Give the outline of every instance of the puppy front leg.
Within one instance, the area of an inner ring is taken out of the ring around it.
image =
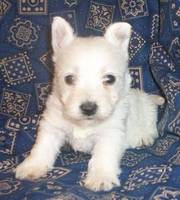
[[[29,156],[19,165],[17,167],[15,171],[16,173],[16,178],[20,179],[24,179],[33,180],[38,178],[46,174],[48,170],[52,168],[58,153],[59,153],[60,147],[64,144],[65,138],[65,133],[61,132],[60,129],[59,129],[52,125],[47,122],[46,119],[42,119],[42,121],[40,121],[40,124],[37,137],[36,142],[33,147]]]
[[[87,177],[85,181],[85,186],[90,189],[96,191],[102,190],[107,191],[111,190],[114,186],[119,186],[120,184],[118,177],[121,171],[119,167],[120,163],[120,160],[125,152],[126,146],[124,143],[124,138],[123,140],[124,134],[120,134],[119,132],[115,131],[110,131],[110,134],[103,136],[98,142],[95,146],[94,151],[93,149],[92,157],[89,163],[88,168],[88,172]]]

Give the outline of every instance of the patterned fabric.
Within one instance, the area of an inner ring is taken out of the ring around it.
[[[180,81],[180,0],[110,0],[23,0],[0,0],[0,199],[5,200],[39,200],[43,199],[56,200],[96,200],[117,200],[121,199],[136,200],[159,200],[180,199]],[[74,28],[75,32],[82,36],[97,35],[102,35],[108,25],[117,21],[126,21],[133,25],[133,30],[129,48],[130,58],[129,70],[133,79],[132,87],[139,88],[151,93],[162,94],[166,99],[166,104],[159,109],[159,120],[158,127],[160,135],[153,146],[136,149],[129,149],[125,154],[121,163],[123,171],[120,176],[121,186],[109,192],[101,192],[95,193],[83,188],[84,181],[87,171],[87,165],[90,155],[72,151],[67,145],[58,158],[54,169],[45,176],[34,182],[17,180],[14,176],[13,170],[28,154],[35,140],[37,125],[51,87],[53,68],[51,57],[52,52],[50,42],[50,25],[54,16],[61,16],[68,20]]]
[[[153,42],[150,48],[150,63],[152,72],[155,79],[162,91],[166,98],[167,102],[159,124],[159,130],[162,134],[166,129],[166,131],[180,135],[180,36],[179,38],[180,32],[180,1],[175,1],[173,0],[167,4],[162,2],[160,5],[160,13],[159,32],[156,31],[154,34],[154,39],[151,41]]]

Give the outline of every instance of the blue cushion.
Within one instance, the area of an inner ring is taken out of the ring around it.
[[[180,31],[180,2],[176,0],[169,1],[127,0],[96,0],[92,1],[74,0],[20,0],[16,1],[10,0],[0,0],[0,199],[4,200],[37,199],[124,199],[180,199],[180,138],[180,79],[180,41],[179,37]],[[83,181],[87,171],[87,165],[90,155],[73,151],[69,146],[65,146],[58,158],[54,169],[46,176],[34,182],[17,180],[14,176],[13,170],[28,154],[35,140],[38,123],[51,87],[53,68],[51,57],[52,51],[50,42],[51,38],[50,31],[53,16],[61,16],[71,23],[76,33],[81,36],[102,35],[108,25],[113,22],[120,21],[127,21],[134,27],[129,47],[130,58],[129,69],[133,79],[132,87],[140,88],[150,93],[161,94],[166,98],[166,104],[159,108],[159,115],[158,128],[160,135],[153,146],[136,149],[128,149],[123,158],[121,164],[123,171],[120,176],[121,186],[109,192],[101,192],[95,193],[84,188]]]

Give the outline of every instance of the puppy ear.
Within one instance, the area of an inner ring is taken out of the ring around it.
[[[127,49],[129,44],[129,42],[131,35],[131,25],[127,23],[123,22],[117,22],[119,23],[115,23],[109,26],[106,31],[104,35],[104,36],[109,42],[115,46]]]
[[[52,25],[52,45],[54,52],[57,50],[62,48],[66,46],[72,42],[74,38],[73,31],[73,30],[69,23],[61,17],[54,17]]]

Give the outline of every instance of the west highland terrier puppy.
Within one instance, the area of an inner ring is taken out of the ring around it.
[[[110,25],[107,29],[103,37],[94,37],[82,38],[74,35],[72,27],[62,17],[55,17],[52,24],[52,45],[54,53],[53,58],[55,65],[55,70],[52,91],[47,100],[46,107],[39,125],[37,138],[29,156],[16,169],[16,177],[20,179],[27,179],[31,180],[36,179],[44,175],[53,168],[54,163],[61,147],[68,141],[76,151],[91,153],[92,157],[89,162],[87,176],[85,180],[85,186],[90,189],[96,191],[102,190],[107,191],[120,184],[118,176],[121,174],[120,163],[121,159],[126,149],[130,147],[138,147],[142,145],[151,145],[158,135],[156,126],[157,116],[157,106],[164,103],[164,99],[156,95],[149,95],[139,90],[130,89],[131,80],[128,69],[128,47],[131,34],[131,26],[127,23],[121,22]]]

